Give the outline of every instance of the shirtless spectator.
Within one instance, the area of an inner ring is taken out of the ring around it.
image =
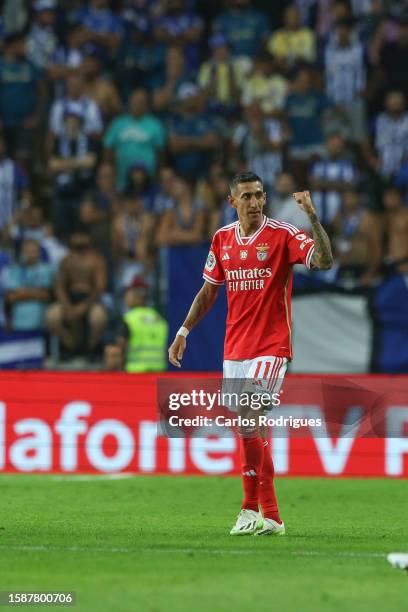
[[[101,303],[101,297],[106,288],[107,280],[106,266],[103,257],[97,252],[92,249],[89,233],[79,229],[70,237],[70,251],[62,262],[57,276],[56,289],[57,302],[50,306],[46,318],[48,329],[58,337],[66,350],[72,353],[86,351],[90,357],[97,356],[100,342],[107,323],[107,314],[104,307]]]
[[[385,230],[387,235],[386,258],[386,262],[392,270],[405,274],[408,274],[408,208],[405,206],[403,196],[400,190],[395,187],[390,187],[385,190],[383,194],[383,202],[385,210]]]
[[[333,239],[336,260],[340,264],[343,274],[359,279],[363,285],[369,285],[379,271],[381,263],[381,227],[380,222],[376,215],[364,207],[361,194],[355,187],[350,187],[343,193],[340,211],[332,223]]]

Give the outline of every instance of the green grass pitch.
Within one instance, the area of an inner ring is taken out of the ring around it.
[[[341,480],[319,479],[277,479],[277,491],[288,534],[281,538],[232,537],[228,534],[239,510],[241,487],[239,479],[230,477],[135,477],[117,480],[96,478],[89,480],[72,477],[2,475],[0,513],[0,590],[76,590],[78,609],[92,612],[125,611],[160,612],[215,611],[225,612],[294,611],[398,612],[408,607],[408,575],[391,567],[385,559],[387,552],[408,551],[408,485],[404,480],[359,479]]]

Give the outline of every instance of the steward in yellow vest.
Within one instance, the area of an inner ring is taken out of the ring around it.
[[[142,279],[136,277],[125,293],[125,303],[128,309],[123,318],[124,326],[124,335],[126,340],[125,357],[125,371],[132,373],[153,372],[165,371],[167,367],[167,352],[168,324],[155,309],[145,306],[145,295],[147,286]]]

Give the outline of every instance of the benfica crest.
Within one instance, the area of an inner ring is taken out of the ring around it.
[[[268,255],[269,245],[265,243],[261,243],[256,247],[257,255],[257,259],[260,261],[264,261],[266,260]]]

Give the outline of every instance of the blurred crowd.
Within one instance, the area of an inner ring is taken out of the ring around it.
[[[99,360],[104,342],[113,348],[122,328],[126,290],[132,289],[137,303],[152,305],[162,313],[163,302],[160,290],[161,254],[165,247],[206,243],[217,228],[237,218],[227,199],[230,175],[249,167],[263,178],[268,196],[267,214],[308,230],[307,219],[296,207],[291,192],[310,187],[317,210],[333,241],[336,264],[323,280],[369,287],[390,272],[408,273],[408,2],[404,0],[143,0],[31,0],[2,0],[0,28],[0,276],[3,307],[1,327],[12,331],[47,330],[59,341],[61,358],[77,353]]]

